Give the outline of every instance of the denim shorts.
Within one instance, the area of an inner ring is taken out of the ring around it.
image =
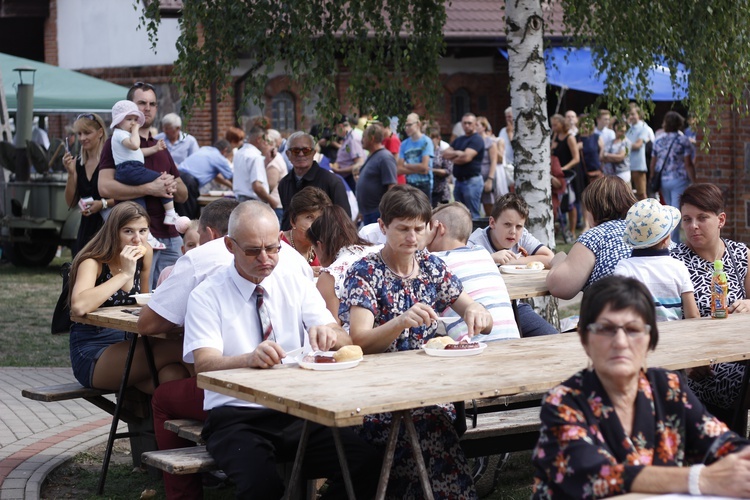
[[[131,339],[133,334],[118,330],[75,323],[71,326],[69,343],[71,363],[74,375],[78,382],[85,387],[92,387],[94,368],[96,363],[106,348],[120,342]]]

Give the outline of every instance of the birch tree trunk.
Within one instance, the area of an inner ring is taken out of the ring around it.
[[[507,31],[511,103],[515,122],[515,133],[513,141],[516,191],[524,198],[529,206],[529,215],[525,227],[544,244],[555,249],[554,218],[551,207],[550,150],[550,131],[547,113],[546,76],[544,56],[544,23],[542,7],[542,0],[507,0],[505,9]],[[554,325],[559,326],[556,298],[541,298],[532,303],[538,311]]]

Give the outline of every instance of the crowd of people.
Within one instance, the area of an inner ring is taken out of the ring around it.
[[[534,453],[534,498],[605,496],[628,492],[698,492],[729,496],[749,495],[750,447],[705,408],[720,414],[737,405],[744,365],[724,364],[680,374],[644,368],[647,351],[657,348],[658,323],[710,315],[709,265],[721,259],[729,279],[729,312],[750,313],[747,246],[720,237],[727,218],[720,189],[712,184],[696,184],[689,143],[679,131],[680,121],[668,113],[663,138],[655,143],[651,166],[661,177],[665,204],[647,195],[646,133],[638,107],[630,108],[629,126],[602,113],[596,118],[553,115],[553,152],[572,187],[568,226],[575,231],[579,212],[587,226],[567,254],[554,252],[524,228],[530,209],[508,176],[514,130],[511,109],[506,111],[506,126],[496,138],[487,119],[468,113],[460,121],[461,134],[445,145],[436,126],[413,113],[406,117],[403,142],[386,123],[370,122],[361,131],[343,116],[334,131],[317,137],[300,130],[285,139],[257,123],[230,129],[218,144],[201,148],[181,128],[179,117],[166,115],[161,139],[150,133],[158,110],[153,86],[139,82],[132,87],[111,125],[122,132],[108,139],[106,125],[98,115],[81,115],[74,124],[81,144],[80,155],[63,158],[69,174],[65,198],[72,206],[85,198],[79,244],[71,267],[69,305],[76,317],[106,305],[131,304],[133,293],[155,290],[137,320],[141,335],[154,335],[183,325],[184,340],[153,339],[152,345],[159,386],[154,386],[143,349],[136,352],[128,383],[151,394],[157,443],[162,450],[192,445],[163,427],[166,420],[184,418],[203,420],[207,450],[234,485],[238,498],[280,498],[285,487],[275,468],[276,458],[293,457],[301,434],[301,419],[196,386],[196,372],[235,368],[267,369],[282,363],[288,352],[302,347],[331,351],[354,343],[366,354],[414,350],[438,335],[494,342],[560,333],[524,302],[515,315],[498,265],[535,263],[549,269],[546,282],[553,297],[568,298],[584,291],[577,331],[590,366],[549,392],[542,401],[540,438]],[[472,474],[459,442],[460,426],[452,403],[416,409],[411,413],[435,498],[477,498]],[[118,384],[127,353],[127,333],[73,323],[69,350],[76,379],[84,386],[113,390]],[[393,415],[384,413],[364,416],[361,426],[339,431],[357,496],[373,496]],[[328,479],[325,499],[347,496],[330,429],[313,424],[302,470],[304,477]],[[399,434],[387,491],[388,498],[421,498],[418,470],[407,437]],[[191,190],[231,186],[235,195],[208,203],[194,220],[171,217],[172,205],[186,204]],[[167,498],[202,498],[201,475],[164,476]],[[483,212],[488,226],[471,229]],[[682,227],[687,242],[674,238]]]

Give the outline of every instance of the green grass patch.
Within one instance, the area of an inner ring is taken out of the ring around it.
[[[51,318],[63,283],[58,271],[62,263],[70,260],[70,254],[68,250],[61,258],[57,258],[46,268],[30,268],[16,267],[8,263],[0,264],[0,303],[2,307],[3,322],[0,328],[0,366],[61,367],[70,365],[67,335],[50,335]]]

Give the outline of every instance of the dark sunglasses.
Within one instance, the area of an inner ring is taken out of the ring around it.
[[[274,255],[279,253],[281,246],[279,245],[275,245],[264,247],[256,247],[244,249],[240,245],[233,237],[229,237],[247,257],[258,257],[263,251],[268,255]]]
[[[142,82],[138,81],[140,82],[136,82],[132,85],[131,90],[133,89],[137,89],[144,88],[148,90],[155,91],[155,87],[152,85],[148,83]]]
[[[293,148],[289,148],[289,150],[288,150],[292,155],[297,156],[301,154],[304,156],[308,156],[312,155],[314,151],[312,148],[306,147],[300,148],[297,147]]]

